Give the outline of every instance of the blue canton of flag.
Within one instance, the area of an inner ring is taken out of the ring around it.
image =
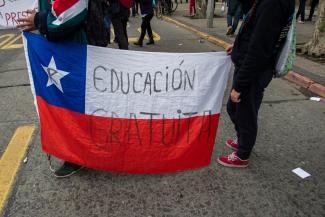
[[[68,108],[76,112],[84,113],[85,109],[85,97],[86,61],[87,49],[86,45],[82,45],[71,43],[59,43],[49,42],[44,37],[29,33],[24,33],[24,35],[28,40],[28,54],[35,87],[36,95],[44,98],[49,104],[64,108]]]

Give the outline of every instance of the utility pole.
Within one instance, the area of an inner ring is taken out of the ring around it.
[[[213,26],[214,9],[214,0],[208,0],[207,11],[207,26],[208,28],[212,28]]]

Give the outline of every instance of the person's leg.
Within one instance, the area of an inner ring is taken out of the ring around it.
[[[301,0],[302,5],[301,14],[301,21],[304,22],[305,20],[305,8],[306,0]]]
[[[149,39],[153,39],[153,35],[151,25],[151,23],[150,23],[153,17],[153,14],[150,14],[146,16],[147,22],[147,31],[149,38]]]
[[[228,4],[227,17],[227,26],[230,27],[232,26],[233,13],[231,12],[233,12],[232,9],[232,0],[228,0],[227,3],[228,1],[227,6]]]
[[[128,41],[126,37],[123,29],[122,18],[121,16],[117,16],[113,18],[112,17],[111,21],[113,25],[115,36],[116,39],[118,44],[120,50],[121,49],[128,50]]]
[[[127,48],[129,44],[128,41],[127,27],[127,23],[129,20],[130,14],[130,10],[128,8],[122,7],[123,8],[122,23],[123,27],[123,31],[127,44]]]
[[[234,125],[236,133],[236,134],[237,140],[239,136],[238,131],[238,127],[236,123],[236,106],[237,104],[231,101],[231,100],[229,97],[227,104],[227,112],[230,118],[230,119]]]
[[[136,15],[136,5],[135,1],[133,1],[132,6],[132,16],[135,17]]]
[[[193,0],[190,0],[189,7],[189,14],[191,17],[193,10],[192,11],[193,8]]]
[[[149,38],[149,43],[148,41],[147,45],[154,44],[154,39],[152,30],[151,25],[151,23],[150,23],[153,17],[153,14],[150,14],[146,16],[147,22],[147,31]]]
[[[133,43],[136,45],[142,46],[143,44],[143,40],[145,36],[146,32],[146,27],[147,29],[146,24],[147,26],[145,17],[142,17],[141,29],[141,33],[139,38],[137,42]]]
[[[312,20],[314,13],[315,9],[319,2],[319,0],[312,0],[311,7],[308,20],[311,21],[312,21]]]
[[[237,156],[242,160],[246,160],[249,158],[256,141],[257,131],[257,126],[258,128],[257,121],[258,113],[263,97],[264,89],[259,86],[259,85],[255,84],[250,87],[250,89],[242,93],[241,98],[241,102],[237,104],[236,111],[236,121],[238,129],[239,138],[238,139],[238,147]]]
[[[233,23],[232,28],[232,34],[234,34],[235,33],[240,19],[241,19],[242,15],[242,7],[240,3],[238,3],[235,14]]]
[[[298,10],[296,14],[296,19],[297,21],[301,13],[302,9],[302,1],[304,0],[299,0],[299,5]]]

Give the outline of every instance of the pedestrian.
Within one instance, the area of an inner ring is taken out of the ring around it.
[[[231,139],[226,141],[226,145],[236,151],[227,156],[221,156],[217,158],[217,162],[225,166],[236,167],[246,167],[249,163],[249,158],[256,141],[258,112],[262,101],[264,89],[268,86],[273,77],[277,53],[275,52],[280,36],[281,31],[286,27],[294,15],[295,7],[295,0],[256,0],[252,8],[245,18],[240,31],[237,36],[233,46],[227,49],[228,54],[230,55],[235,67],[231,93],[227,105],[227,111],[234,125],[237,136],[237,139]]]
[[[319,0],[312,0],[311,5],[310,13],[309,14],[309,18],[306,20],[309,21],[311,22],[314,14],[315,9],[319,3]]]
[[[129,42],[128,44],[127,24],[129,19],[130,13],[130,9],[132,5],[132,1],[130,0],[107,0],[108,8],[108,15],[110,19],[114,29],[115,37],[114,41],[118,43],[119,50],[120,49],[128,50]]]
[[[189,16],[191,16],[191,17],[196,15],[195,0],[190,0],[189,7]]]
[[[306,0],[299,0],[299,7],[298,11],[296,15],[296,20],[298,20],[299,16],[301,16],[301,20],[299,21],[298,22],[302,24],[305,22],[305,8]]]
[[[150,22],[153,17],[154,13],[152,0],[139,0],[141,13],[142,18],[141,31],[140,37],[139,37],[138,41],[133,44],[140,46],[141,47],[142,47],[144,38],[147,31],[149,38],[149,42],[145,43],[148,45],[154,44],[154,40]]]
[[[26,17],[18,19],[18,23],[20,23],[16,26],[24,31],[31,31],[38,30],[40,34],[47,38],[50,41],[71,41],[83,44],[87,44],[87,38],[84,26],[87,16],[87,12],[88,0],[76,0],[79,2],[74,4],[80,6],[77,8],[73,7],[69,2],[69,0],[57,0],[53,1],[43,0],[39,0],[39,13],[34,10],[26,12],[29,14]],[[83,168],[81,165],[73,164],[75,163],[65,161],[59,169],[54,172],[56,177],[66,177],[71,175]],[[62,7],[62,5],[70,5],[70,7]],[[57,12],[57,13],[62,15],[58,16],[53,15]],[[70,15],[66,17],[66,11]]]
[[[227,25],[228,27],[226,35],[232,36],[235,34],[239,21],[242,16],[242,3],[238,0],[228,0],[227,3],[228,7],[227,18]]]

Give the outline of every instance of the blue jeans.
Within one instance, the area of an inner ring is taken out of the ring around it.
[[[234,33],[236,31],[239,21],[242,15],[242,7],[241,3],[237,0],[228,0],[227,2],[228,6],[227,19],[227,23],[228,27],[232,27]]]

